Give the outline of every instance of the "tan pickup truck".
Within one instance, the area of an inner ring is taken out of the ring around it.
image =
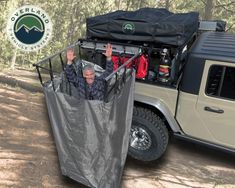
[[[142,81],[136,83],[135,100],[135,106],[133,114],[133,120],[129,150],[129,155],[137,159],[145,161],[155,160],[162,156],[167,148],[169,135],[171,134],[179,138],[230,152],[235,152],[235,140],[234,136],[235,128],[235,35],[222,32],[205,32],[195,41],[189,52],[176,85],[168,85],[149,84]]]
[[[132,57],[136,57],[137,61],[132,62],[136,71],[135,97],[132,126],[130,134],[129,149],[129,155],[139,160],[146,161],[151,161],[160,158],[166,151],[170,135],[204,145],[226,151],[235,153],[235,140],[234,136],[235,128],[235,35],[224,32],[209,31],[201,34],[196,33],[185,45],[176,48],[168,45],[151,46],[147,44],[136,45],[125,43],[119,43],[110,41],[113,47],[114,61],[118,59],[126,60]],[[105,45],[108,41],[79,39],[78,46],[80,46],[79,56],[83,56],[89,61],[94,62],[102,67],[102,53],[105,49]],[[50,59],[57,57],[61,60],[62,68],[64,62],[63,58],[64,50],[46,59],[51,64]],[[49,66],[50,69],[59,65],[57,60],[55,66]],[[51,79],[53,79],[52,71],[49,71]],[[41,67],[37,64],[37,71]],[[42,83],[42,79],[39,73],[39,78]]]

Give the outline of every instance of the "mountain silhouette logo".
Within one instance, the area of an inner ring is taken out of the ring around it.
[[[124,22],[122,26],[122,31],[127,34],[133,34],[135,31],[135,27],[134,23],[130,22]]]
[[[52,37],[52,29],[53,31],[52,21],[49,16],[44,10],[39,7],[32,5],[25,5],[20,7],[15,10],[10,14],[9,15],[6,27],[6,30],[8,37],[9,40],[14,47],[21,50],[21,51],[28,52],[39,51],[37,50],[41,49],[46,46],[51,39]]]
[[[25,44],[32,44],[36,43],[41,40],[44,34],[44,26],[43,22],[38,16],[31,14],[25,14],[17,19],[14,26],[14,31],[16,38],[20,41]]]

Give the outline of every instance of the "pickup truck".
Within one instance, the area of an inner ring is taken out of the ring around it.
[[[171,134],[178,138],[186,140],[235,153],[235,140],[233,134],[235,130],[235,44],[235,35],[222,32],[205,32],[199,36],[192,46],[188,53],[186,61],[176,86],[149,84],[142,82],[136,82],[135,93],[135,107],[133,113],[133,118],[132,129],[130,135],[129,155],[137,159],[144,161],[151,161],[160,158],[166,150],[168,144],[169,134]]]
[[[102,53],[105,49],[105,44],[108,42],[112,43],[114,55],[113,60],[116,66],[131,57],[138,57],[136,61],[132,60],[132,64],[136,70],[135,97],[132,124],[130,134],[129,149],[128,154],[134,158],[143,161],[150,161],[159,159],[166,151],[170,135],[204,145],[229,152],[235,153],[235,140],[234,136],[235,128],[235,35],[224,32],[208,31],[200,33],[191,33],[186,42],[179,46],[171,45],[172,41],[171,38],[167,38],[168,44],[161,43],[152,45],[150,42],[135,42],[134,44],[123,41],[118,42],[105,38],[92,38],[83,40],[79,39],[78,44],[81,48],[83,52],[79,51],[79,55],[102,66]],[[128,32],[122,28],[124,34],[128,34],[133,38],[136,27],[132,24],[124,22],[128,27]],[[57,54],[63,65],[63,51]],[[96,28],[92,28],[90,32],[97,31],[97,20],[93,21]],[[52,71],[50,71],[51,81],[53,78]],[[115,27],[112,34],[116,34]],[[176,36],[173,40],[178,40],[178,36]],[[111,36],[109,32],[106,36]],[[97,17],[102,21],[104,19]],[[49,60],[54,57],[52,55]]]

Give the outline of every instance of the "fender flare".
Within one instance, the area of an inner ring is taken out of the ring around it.
[[[146,104],[155,108],[161,112],[163,114],[167,121],[170,127],[174,133],[179,133],[183,134],[183,133],[178,123],[175,119],[173,114],[172,114],[167,106],[159,99],[154,98],[150,97],[147,97],[139,94],[135,94],[134,99],[137,102],[139,102],[143,104]]]

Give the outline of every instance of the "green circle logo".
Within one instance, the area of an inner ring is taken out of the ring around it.
[[[27,5],[19,8],[10,16],[9,21],[8,19],[7,30],[8,36],[12,44],[16,47],[24,51],[36,51],[40,49],[45,46],[50,39],[51,38],[52,30],[52,25],[49,16],[40,8],[31,5]]]
[[[16,22],[15,21],[14,31],[16,38],[20,41],[25,44],[34,44],[41,40],[41,39],[43,36],[45,31],[44,30],[44,25],[42,21],[38,16],[29,14],[27,14],[18,18]]]
[[[135,27],[134,23],[130,22],[127,22],[123,23],[122,27],[122,31],[127,34],[133,34],[135,31]]]

